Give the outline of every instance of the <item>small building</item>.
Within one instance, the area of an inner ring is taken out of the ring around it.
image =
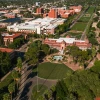
[[[3,37],[4,42],[5,46],[6,46],[11,43],[17,38],[21,37],[21,33],[17,33],[15,34],[10,35],[8,34],[4,34],[2,35]]]
[[[75,13],[79,13],[82,9],[82,6],[80,5],[78,6],[71,6],[68,8],[75,11]]]

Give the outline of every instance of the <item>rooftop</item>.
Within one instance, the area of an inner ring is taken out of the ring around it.
[[[13,49],[5,48],[0,48],[1,53],[2,52],[5,52],[10,53],[14,51]]]
[[[37,18],[37,19],[26,22],[25,23],[17,24],[16,23],[10,26],[7,26],[11,28],[25,29],[35,30],[37,27],[40,28],[50,29],[55,28],[61,23],[65,21],[67,19],[57,18],[52,18],[47,17],[43,18]]]
[[[21,34],[22,33],[18,33],[10,35],[9,34],[5,36],[3,37],[5,38],[15,38],[20,36]]]
[[[94,100],[100,100],[100,97],[98,97]]]

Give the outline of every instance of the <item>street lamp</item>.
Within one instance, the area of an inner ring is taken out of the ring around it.
[[[37,65],[37,92],[39,92],[39,91],[38,82],[39,84],[38,79],[38,63]]]

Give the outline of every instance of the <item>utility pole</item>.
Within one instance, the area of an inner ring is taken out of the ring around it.
[[[38,85],[39,87],[38,76],[38,63],[37,65],[37,92],[39,92],[39,88]]]
[[[37,67],[37,93],[38,91],[38,65]]]

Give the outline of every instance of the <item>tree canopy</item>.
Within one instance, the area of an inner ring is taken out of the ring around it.
[[[11,67],[11,60],[8,53],[4,52],[0,52],[0,76],[1,74],[0,78],[1,77],[7,73]]]
[[[94,98],[99,97],[100,97],[100,76],[99,78],[100,74],[100,61],[96,61],[94,65],[91,69],[83,70],[79,70],[72,73],[68,73],[70,74],[66,76],[66,78],[60,81],[56,84],[55,88],[52,92],[52,93],[51,97],[49,97],[49,94],[51,93],[46,94],[48,93],[45,94],[45,99],[46,97],[51,98],[54,98],[52,99],[56,98],[58,100],[94,100]]]

